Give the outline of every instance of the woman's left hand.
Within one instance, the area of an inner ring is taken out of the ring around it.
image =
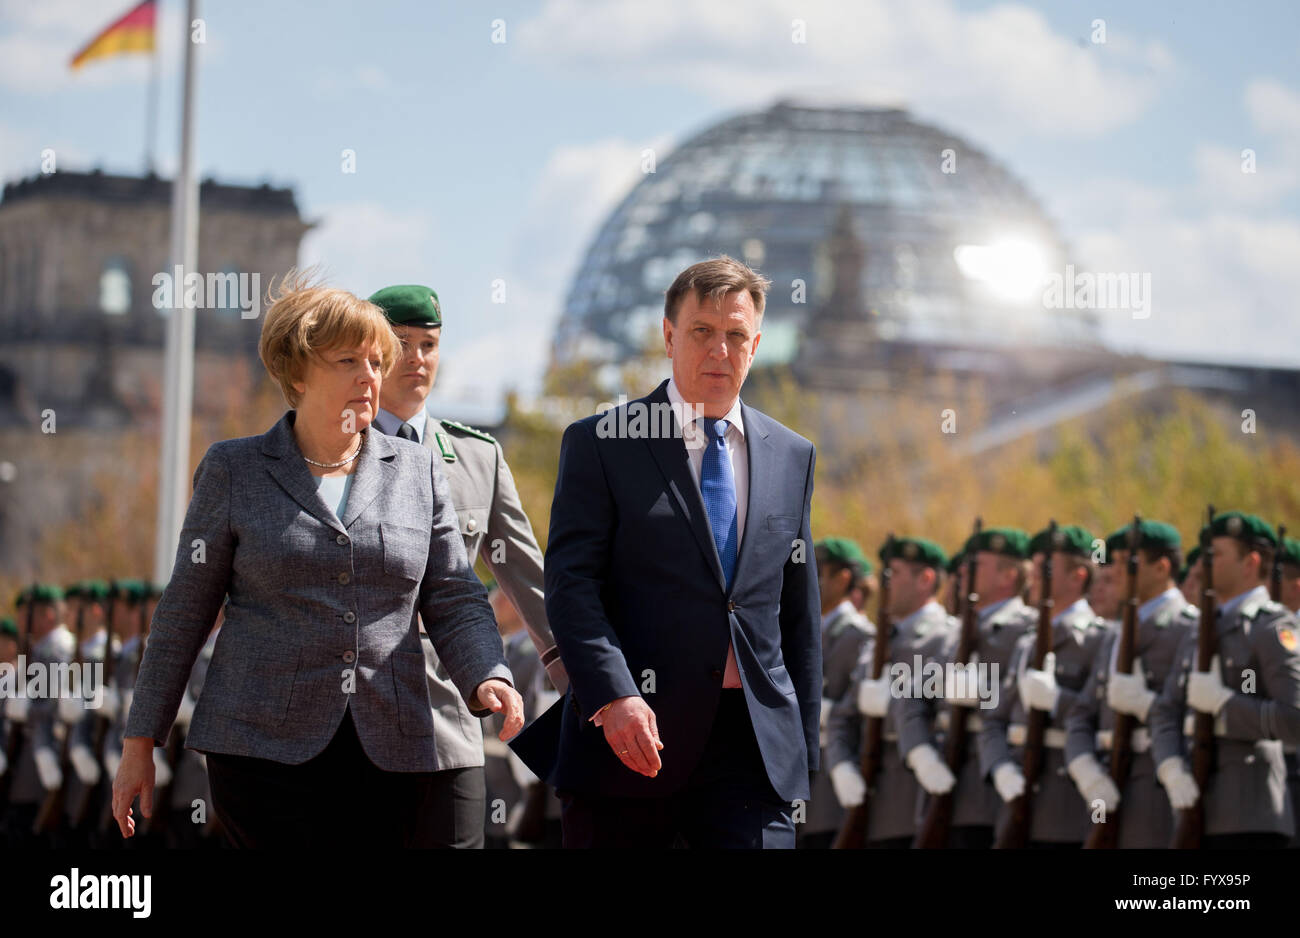
[[[510,739],[522,729],[524,721],[522,698],[516,690],[506,682],[500,679],[490,679],[483,682],[476,688],[475,695],[481,706],[495,713],[504,711],[505,723],[498,737],[504,741]]]

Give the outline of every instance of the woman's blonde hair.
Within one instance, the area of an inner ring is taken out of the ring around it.
[[[401,345],[383,312],[379,307],[345,290],[323,286],[314,270],[300,271],[288,271],[277,287],[274,283],[268,291],[268,306],[263,323],[259,345],[259,355],[268,372],[278,383],[290,407],[297,407],[302,396],[292,385],[303,380],[309,360],[330,349],[363,347],[375,342],[379,346],[381,358],[380,374],[386,375],[400,355]]]

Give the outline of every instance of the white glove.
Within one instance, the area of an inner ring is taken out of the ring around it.
[[[183,696],[179,706],[175,722],[182,727],[188,728],[191,722],[196,706],[195,702],[187,691]]]
[[[835,795],[841,806],[848,809],[862,805],[866,790],[866,783],[857,766],[846,760],[837,764],[831,769],[830,778]]]
[[[62,696],[58,699],[57,710],[59,721],[69,726],[79,723],[85,714],[82,698],[73,696]]]
[[[1192,807],[1199,798],[1200,792],[1194,778],[1184,765],[1181,756],[1170,756],[1163,760],[1157,768],[1157,778],[1165,788],[1172,806],[1176,811]]]
[[[1108,816],[1114,811],[1120,800],[1120,793],[1114,783],[1093,754],[1085,753],[1074,758],[1067,767],[1067,772],[1074,781],[1085,802],[1090,806],[1097,800],[1102,800],[1105,812]]]
[[[1113,672],[1109,676],[1107,688],[1107,704],[1116,712],[1135,716],[1142,722],[1146,722],[1150,708],[1156,697],[1156,693],[1148,689],[1145,680],[1141,659],[1135,658],[1132,675]]]
[[[1055,669],[1055,653],[1049,652],[1045,658],[1043,670],[1025,667],[1021,670],[1018,680],[1018,687],[1021,703],[1026,712],[1032,709],[1042,710],[1049,713],[1054,709],[1059,698],[1059,690],[1056,684],[1054,673]]]
[[[820,729],[824,734],[828,727],[829,717],[835,702],[828,698],[823,697],[820,702],[819,725]]]
[[[34,759],[37,772],[41,785],[47,791],[56,791],[62,787],[63,778],[57,754],[49,747],[43,746],[34,750]]]
[[[27,697],[8,697],[5,702],[4,715],[9,722],[16,724],[25,723],[28,715],[29,703]]]
[[[111,781],[115,779],[121,760],[121,755],[118,751],[109,749],[105,752],[104,759],[104,766],[107,778]]]
[[[3,748],[0,748],[0,776],[3,776],[7,770],[8,765],[7,758]]]
[[[79,744],[72,747],[69,754],[70,761],[79,780],[85,787],[90,788],[98,783],[101,773],[100,768],[94,757],[90,748],[83,744]]]
[[[1200,712],[1216,716],[1227,701],[1234,696],[1234,692],[1222,683],[1219,657],[1216,653],[1213,657],[1209,672],[1192,671],[1189,675],[1187,690],[1187,704]]]
[[[525,790],[538,781],[538,777],[534,774],[513,750],[508,750],[507,760],[513,779],[520,788]]]
[[[977,652],[972,654],[968,664],[957,664],[945,669],[945,700],[954,705],[971,708],[980,707],[978,668],[979,657]]]
[[[116,721],[120,707],[120,698],[116,687],[107,687],[104,691],[99,712],[110,722]]]
[[[163,788],[170,784],[173,774],[171,769],[166,760],[164,750],[160,747],[154,747],[152,751],[153,761],[155,769],[155,788]]]
[[[1023,794],[1025,789],[1025,780],[1022,770],[1012,762],[1004,762],[995,769],[993,775],[994,787],[1005,802],[1010,802]]]
[[[923,744],[913,748],[906,757],[906,764],[914,773],[921,787],[932,796],[946,794],[955,786],[956,778],[931,744]]]
[[[857,708],[864,716],[882,718],[887,715],[891,699],[890,682],[883,678],[878,680],[863,679],[859,686],[857,698]]]

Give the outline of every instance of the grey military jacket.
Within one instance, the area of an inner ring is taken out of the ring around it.
[[[1293,836],[1295,811],[1286,783],[1283,744],[1300,743],[1300,652],[1296,617],[1284,607],[1268,599],[1266,590],[1259,586],[1232,614],[1216,616],[1216,641],[1223,684],[1235,692],[1216,716],[1216,768],[1203,797],[1206,835],[1254,832],[1270,832]],[[1195,662],[1197,634],[1191,629],[1183,638],[1177,659],[1150,714],[1154,762],[1187,753],[1189,715],[1195,714],[1186,704],[1187,677]]]
[[[1042,770],[1032,792],[1030,841],[1079,843],[1086,837],[1089,819],[1088,808],[1072,779],[1067,775],[1064,754],[1064,718],[1085,686],[1098,648],[1110,633],[1108,624],[1084,604],[1064,613],[1052,624],[1052,652],[1055,659],[1054,677],[1058,690],[1058,701],[1050,717]],[[1019,695],[1019,675],[1028,664],[1036,638],[1036,628],[1027,630],[1017,642],[1003,680],[1000,703],[984,720],[978,740],[981,772],[989,779],[998,766],[1009,761],[1019,766],[1023,763],[1023,735],[1029,717]],[[1008,811],[1005,802],[999,812]]]
[[[1121,792],[1118,846],[1123,849],[1164,849],[1170,846],[1173,830],[1173,811],[1166,792],[1157,779],[1150,746],[1150,727],[1135,718],[1129,773]],[[1065,765],[1080,755],[1093,753],[1104,766],[1108,765],[1112,735],[1115,729],[1116,715],[1107,702],[1107,690],[1120,635],[1119,626],[1114,622],[1097,648],[1087,681],[1065,716],[1066,746]],[[1170,597],[1137,623],[1135,653],[1141,663],[1147,688],[1158,693],[1173,667],[1182,641],[1196,626],[1200,612],[1175,590]]]
[[[959,624],[936,602],[929,602],[915,613],[895,624],[891,629],[887,667],[882,677],[891,682],[892,697],[889,711],[884,719],[882,758],[871,795],[868,837],[872,841],[914,836],[921,791],[912,772],[904,764],[900,750],[899,724],[903,717],[903,701],[908,694],[916,693],[919,687],[912,678],[924,671],[924,664],[940,657]],[[842,761],[859,767],[864,717],[858,707],[858,691],[862,680],[869,676],[874,641],[865,644],[846,690],[835,703],[830,716],[824,770],[828,771]]]
[[[464,425],[428,417],[423,441],[446,476],[458,524],[471,567],[480,557],[520,615],[554,685],[566,690],[568,679],[546,617],[543,588],[543,559],[499,444],[485,434]],[[482,723],[471,716],[427,637],[421,636],[426,662],[426,675],[443,769],[484,765],[484,740]],[[525,686],[516,680],[516,687],[522,692]]]
[[[995,703],[988,708],[953,708],[968,710],[968,743],[965,760],[956,775],[957,781],[953,794],[953,826],[993,826],[1002,802],[980,767],[978,735],[984,719],[997,707]],[[992,681],[992,666],[997,665],[998,696],[1000,700],[1000,684],[1007,671],[1015,644],[1025,632],[1036,623],[1037,613],[1015,595],[990,612],[986,609],[980,613],[975,648],[981,663],[987,666]],[[943,701],[913,697],[901,701],[899,750],[904,759],[914,746],[929,743],[942,753],[942,735],[941,718],[947,718],[946,709],[938,706]],[[946,666],[954,660],[960,637],[959,622],[940,657],[940,663]]]
[[[864,647],[868,647],[876,629],[868,618],[855,610],[837,609],[822,634],[823,690],[823,706],[827,711],[824,720],[828,725],[833,705],[846,691],[850,684],[851,675]],[[806,823],[802,827],[803,834],[837,830],[842,822],[844,811],[835,796],[829,775],[830,765],[826,760],[824,744],[821,767],[813,783]]]

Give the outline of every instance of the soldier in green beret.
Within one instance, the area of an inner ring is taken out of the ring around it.
[[[870,678],[874,639],[865,642],[845,693],[836,702],[829,721],[825,762],[837,799],[846,810],[862,803],[866,788],[860,769],[863,717],[884,718],[882,760],[875,779],[868,821],[868,846],[876,848],[907,848],[915,834],[915,809],[921,790],[914,775],[904,764],[900,747],[902,700],[905,694],[921,694],[925,664],[941,656],[958,625],[937,600],[947,557],[939,546],[925,539],[904,536],[887,540],[880,550],[881,563],[890,570],[889,613],[891,623],[886,668],[878,681]],[[923,735],[928,742],[931,727],[926,723]]]
[[[1066,756],[1069,769],[1090,807],[1104,801],[1107,815],[1114,807],[1113,799],[1100,793],[1106,784],[1100,780],[1109,760],[1117,712],[1130,715],[1137,723],[1130,737],[1132,751],[1129,775],[1119,794],[1121,813],[1119,847],[1161,849],[1169,845],[1172,832],[1172,809],[1164,787],[1158,782],[1151,752],[1151,734],[1147,724],[1154,700],[1174,666],[1179,645],[1195,630],[1198,608],[1187,603],[1174,581],[1174,572],[1182,565],[1181,536],[1170,524],[1144,518],[1139,527],[1136,588],[1138,604],[1132,674],[1115,673],[1119,629],[1112,630],[1099,645],[1089,665],[1087,682],[1066,716]],[[1126,570],[1130,525],[1115,533],[1119,537],[1107,554],[1120,574],[1119,595],[1127,596]]]
[[[835,703],[848,689],[851,675],[863,648],[874,634],[874,625],[854,605],[850,596],[858,582],[873,572],[872,565],[857,542],[847,538],[828,537],[814,543],[814,554],[818,569],[821,612],[823,695],[821,703],[821,764],[823,768],[814,779],[805,822],[797,826],[797,846],[801,848],[825,848],[830,846],[843,821],[844,810],[836,795],[829,775],[826,750],[830,715]]]
[[[964,587],[965,573],[965,557],[960,547],[950,557],[945,571],[948,575],[945,581],[943,606],[950,615],[956,616],[960,611]]]
[[[62,844],[75,848],[87,848],[99,843],[93,833],[100,820],[99,810],[83,812],[81,817],[76,816],[83,802],[88,800],[100,805],[98,785],[104,776],[94,753],[95,728],[108,691],[102,684],[84,690],[81,698],[61,702],[61,715],[68,734],[68,763],[72,771],[65,780]],[[78,657],[91,665],[98,681],[103,681],[106,643],[106,618],[113,594],[108,582],[97,579],[86,579],[75,584],[75,592],[79,600],[79,620],[76,631],[79,638]]]
[[[33,836],[33,821],[48,792],[59,790],[63,783],[56,726],[58,719],[58,699],[48,678],[42,692],[27,686],[28,695],[5,698],[5,713],[11,732],[22,732],[25,738],[20,759],[8,769],[13,775],[8,804],[4,806],[3,826],[9,846],[18,849],[49,845],[45,839]],[[25,660],[19,660],[19,672],[30,672],[33,667],[47,675],[56,673],[59,665],[69,665],[73,661],[75,640],[64,624],[66,604],[63,590],[58,585],[38,583],[21,591],[16,602],[19,617],[25,620],[27,650]]]
[[[1040,671],[1030,666],[1037,628],[1028,629],[1016,643],[1003,679],[1003,693],[998,706],[986,718],[979,737],[980,762],[983,773],[991,778],[1000,797],[1009,804],[1025,792],[1024,746],[1031,709],[1047,713],[1050,721],[1044,738],[1043,767],[1031,803],[1029,845],[1037,847],[1080,847],[1088,824],[1087,802],[1099,796],[1113,805],[1119,797],[1103,771],[1067,778],[1065,754],[1065,716],[1084,688],[1094,654],[1111,629],[1092,609],[1085,598],[1094,570],[1092,557],[1101,545],[1088,530],[1076,525],[1046,528],[1031,539],[1031,595],[1037,604],[1044,590],[1042,567],[1051,557],[1051,648]]]
[[[1124,550],[1123,529],[1113,532],[1105,538],[1105,549],[1097,560],[1096,568],[1087,597],[1089,604],[1096,614],[1109,621],[1117,622],[1122,611],[1124,570],[1122,565],[1116,561],[1115,552]]]
[[[436,291],[421,285],[397,285],[379,290],[368,299],[382,309],[402,344],[402,355],[382,383],[375,425],[383,432],[430,448],[447,479],[470,564],[481,558],[512,605],[520,612],[533,646],[554,687],[562,694],[569,682],[544,610],[543,558],[500,446],[490,435],[455,421],[435,418],[425,408],[435,382],[440,359],[441,307]],[[422,630],[422,640],[439,754],[450,767],[435,775],[448,796],[429,801],[447,809],[440,816],[424,818],[431,828],[430,841],[450,846],[483,847],[486,823],[498,838],[505,835],[504,825],[488,812],[484,774],[483,734],[480,722],[472,718]],[[525,713],[529,721],[539,714]]]
[[[968,558],[976,557],[973,591],[976,595],[977,627],[975,649],[969,662],[955,661],[958,639],[955,633],[941,657],[945,666],[944,701],[965,709],[968,731],[973,741],[982,730],[984,716],[998,705],[1013,648],[1022,635],[1034,624],[1037,615],[1021,599],[1027,586],[1029,535],[1015,528],[988,528],[968,539],[961,552]],[[981,770],[978,745],[968,747],[965,761],[955,776],[940,756],[942,742],[930,734],[934,702],[914,697],[903,700],[900,722],[900,746],[906,762],[927,794],[939,795],[954,789],[950,847],[983,849],[992,844],[994,824],[1002,802],[986,773]],[[934,730],[941,735],[948,715],[946,709],[933,718]]]
[[[1154,761],[1175,809],[1183,809],[1203,799],[1205,824],[1202,845],[1208,848],[1254,849],[1285,846],[1295,834],[1295,811],[1287,788],[1283,745],[1300,743],[1300,646],[1295,615],[1269,598],[1267,584],[1278,543],[1275,531],[1259,517],[1232,510],[1216,516],[1208,527],[1213,582],[1218,598],[1216,621],[1216,652],[1208,672],[1195,671],[1197,635],[1191,631],[1183,640],[1174,665],[1151,711]],[[1215,716],[1216,766],[1205,791],[1200,791],[1184,760],[1195,711]]]

